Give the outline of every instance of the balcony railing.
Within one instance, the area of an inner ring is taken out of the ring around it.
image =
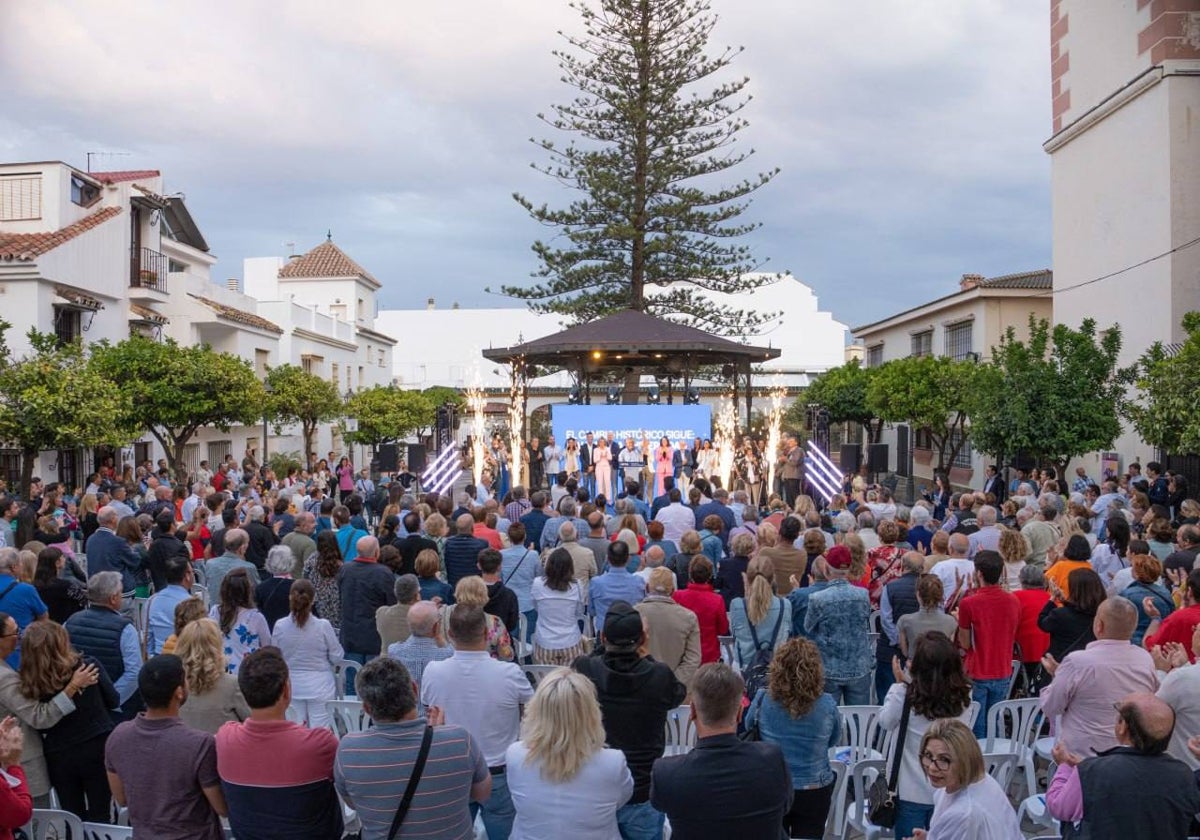
[[[166,255],[152,249],[143,247],[132,255],[130,287],[153,289],[164,294],[168,291],[167,285],[168,261]]]

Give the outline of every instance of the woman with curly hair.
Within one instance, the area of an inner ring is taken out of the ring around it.
[[[1006,591],[1013,592],[1020,591],[1021,587],[1020,579],[1021,571],[1027,563],[1031,553],[1029,542],[1019,530],[1005,528],[1000,531],[998,546],[998,552],[1004,561],[1004,569],[1002,583]]]
[[[828,759],[828,750],[838,743],[842,731],[836,700],[824,691],[824,676],[820,652],[811,640],[793,637],[777,650],[770,665],[767,688],[758,690],[746,714],[747,729],[758,726],[762,740],[779,744],[790,771],[794,792],[791,809],[783,816],[783,828],[789,837],[820,837],[824,834],[834,786],[835,776]]]
[[[219,603],[211,608],[209,618],[217,621],[224,640],[224,651],[229,672],[235,675],[242,660],[247,654],[271,644],[271,632],[266,618],[255,606],[253,585],[246,570],[238,568],[228,573],[221,582]]]
[[[316,594],[315,603],[315,612],[332,624],[335,629],[340,629],[341,619],[341,603],[337,575],[344,566],[335,531],[327,530],[317,535],[316,541],[317,551],[305,561],[303,569],[303,578],[312,582]]]
[[[869,559],[865,544],[860,536],[856,533],[848,533],[844,536],[842,544],[849,550],[851,557],[851,563],[847,571],[847,578],[850,583],[864,588],[869,588],[870,573],[868,567]]]
[[[898,659],[892,662],[896,681],[887,692],[879,718],[879,726],[886,730],[898,730],[906,704],[910,710],[899,774],[897,819],[894,836],[908,838],[916,828],[927,829],[934,807],[933,790],[921,769],[920,750],[922,738],[934,720],[945,718],[957,719],[968,726],[972,724],[970,683],[962,665],[962,660],[953,642],[942,632],[929,631],[917,639],[907,674],[900,667]],[[893,757],[888,755],[889,767]]]
[[[189,700],[180,708],[180,719],[190,727],[213,734],[227,721],[242,721],[249,717],[250,710],[238,686],[237,678],[228,672],[220,629],[212,619],[202,618],[184,626],[178,638],[174,653],[183,661]]]
[[[492,659],[509,662],[515,661],[515,653],[512,639],[503,622],[495,615],[484,613],[487,624],[487,649]],[[459,580],[454,592],[454,603],[484,608],[489,600],[487,585],[479,575],[469,575]],[[441,612],[443,638],[449,638],[449,623],[453,605],[442,605]]]

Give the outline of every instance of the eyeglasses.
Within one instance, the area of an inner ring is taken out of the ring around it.
[[[935,755],[927,751],[920,754],[920,759],[923,765],[929,765],[943,771],[948,770],[953,762],[952,757],[945,755]]]

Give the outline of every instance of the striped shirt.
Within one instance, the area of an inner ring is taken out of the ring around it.
[[[363,840],[386,840],[397,806],[402,798],[419,751],[426,723],[423,718],[393,723],[377,723],[370,730],[346,734],[340,742],[334,767],[335,785],[350,807],[355,808],[363,827]],[[471,787],[490,776],[484,757],[466,730],[457,726],[448,725],[435,728],[430,753],[402,829],[404,838],[436,838],[440,840],[473,840],[474,830],[468,807]]]

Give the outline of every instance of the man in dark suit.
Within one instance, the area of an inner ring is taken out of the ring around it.
[[[672,837],[681,840],[726,840],[731,837],[761,838],[767,840],[786,837],[782,829],[784,817],[791,809],[793,794],[791,775],[780,748],[771,742],[742,742],[736,735],[745,685],[740,675],[722,661],[699,667],[691,682],[691,716],[698,736],[695,748],[686,755],[661,758],[654,765],[651,776],[650,801],[654,808],[666,814],[672,826]]]
[[[650,515],[647,519],[647,522],[653,520],[659,511],[670,504],[670,491],[675,488],[675,479],[670,476],[665,476],[663,482],[663,493],[653,499],[650,510]]]
[[[593,466],[593,450],[595,443],[593,434],[589,432],[586,436],[586,442],[579,448],[580,470],[580,479],[579,484],[580,488],[585,489],[590,499],[594,497],[596,490]]]
[[[723,547],[728,550],[729,533],[740,525],[732,509],[728,506],[729,492],[723,488],[717,488],[713,493],[713,501],[700,505],[695,511],[697,530],[701,528],[705,518],[709,515],[715,515],[722,520],[722,531],[720,535]]]
[[[479,574],[478,567],[479,553],[490,547],[485,540],[474,537],[474,520],[471,514],[463,514],[455,521],[456,533],[447,539],[444,545],[444,558],[448,584],[454,587],[462,577]]]
[[[127,600],[122,612],[132,609],[132,599],[136,586],[134,575],[142,566],[141,557],[126,540],[117,536],[114,531],[119,519],[117,511],[107,505],[97,511],[98,528],[88,540],[87,561],[89,576],[104,571],[113,571],[119,573],[122,579],[122,592]]]
[[[1005,488],[1004,483],[998,472],[997,466],[993,465],[988,465],[985,472],[985,478],[983,486],[983,493],[987,494],[990,493],[994,495],[996,504],[1000,504],[1005,499]]]

